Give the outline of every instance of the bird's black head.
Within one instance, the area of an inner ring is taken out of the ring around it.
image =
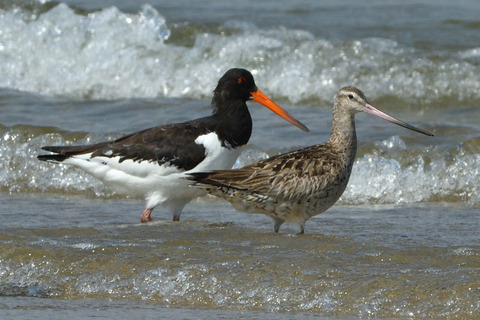
[[[217,109],[219,103],[220,104],[236,100],[240,100],[244,102],[252,98],[250,93],[258,90],[253,77],[251,73],[247,70],[239,68],[232,68],[225,73],[220,79],[216,88],[215,87],[212,103]]]

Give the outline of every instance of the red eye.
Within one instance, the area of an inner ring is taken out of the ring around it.
[[[246,78],[242,76],[243,77],[239,77],[237,80],[239,84],[242,84],[247,82],[247,79]]]

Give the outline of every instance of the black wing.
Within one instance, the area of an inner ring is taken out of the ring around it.
[[[57,153],[52,155],[42,155],[38,156],[39,160],[47,161],[51,160],[60,162],[71,156],[82,154],[92,153],[91,157],[103,156],[104,157],[120,157],[120,162],[124,161],[128,159],[135,161],[147,161],[156,162],[159,164],[169,163],[178,167],[184,170],[189,170],[193,168],[206,158],[204,145],[194,143],[198,136],[212,132],[216,129],[215,122],[211,121],[211,117],[206,117],[197,120],[176,124],[172,124],[151,128],[128,135],[122,137],[110,142],[104,142],[91,145],[73,146],[46,146],[41,149]]]

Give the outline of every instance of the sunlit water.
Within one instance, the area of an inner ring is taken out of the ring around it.
[[[4,296],[51,298],[76,301],[80,299],[111,300],[114,304],[136,302],[144,305],[238,311],[303,312],[344,316],[417,317],[473,317],[479,311],[480,249],[478,242],[479,219],[471,210],[437,204],[363,207],[336,206],[329,212],[308,221],[306,235],[295,235],[296,226],[287,226],[281,234],[273,234],[271,221],[263,216],[235,214],[225,203],[198,201],[187,207],[181,224],[159,219],[150,225],[137,224],[140,202],[119,199],[108,200],[50,195],[18,195],[2,196],[3,210],[1,241],[2,281],[0,288]],[[6,213],[13,203],[17,212]]]
[[[402,3],[381,1],[362,4],[347,1],[323,4],[312,1],[288,2],[239,2],[207,1],[201,4],[153,1],[143,6],[121,1],[71,1],[66,4],[0,1],[0,246],[0,318],[28,319],[33,317],[49,319],[95,315],[124,319],[169,317],[200,318],[286,318],[448,318],[477,319],[480,315],[480,252],[479,229],[480,133],[480,26],[477,2]],[[280,234],[274,234],[272,221],[267,217],[236,212],[229,204],[210,198],[197,199],[186,207],[180,223],[173,223],[160,206],[153,213],[154,223],[138,224],[144,201],[117,195],[93,178],[76,169],[36,161],[43,145],[93,143],[156,125],[183,121],[210,114],[209,99],[219,77],[230,67],[245,67],[253,72],[259,88],[312,129],[305,134],[256,103],[249,103],[254,123],[252,138],[236,163],[237,167],[278,153],[325,141],[330,131],[332,102],[335,92],[344,85],[354,85],[364,90],[371,103],[388,113],[435,133],[435,138],[422,136],[366,115],[357,116],[359,149],[349,185],[336,207],[306,222],[306,235],[296,235],[297,226],[287,224]]]

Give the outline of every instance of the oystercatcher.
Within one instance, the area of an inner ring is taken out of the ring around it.
[[[267,107],[275,113],[303,130],[308,132],[308,128],[295,119],[258,89],[251,73],[244,69],[235,68],[227,71],[220,79],[214,91],[212,101],[213,115],[181,123],[164,125],[148,129],[124,136],[116,140],[81,146],[46,146],[41,148],[54,154],[38,155],[38,160],[68,164],[81,169],[102,181],[118,193],[142,197],[146,198],[146,207],[141,216],[140,222],[150,222],[152,210],[158,205],[165,207],[173,216],[173,221],[178,221],[184,207],[192,198],[205,194],[205,190],[188,187],[189,182],[183,178],[187,173],[217,169],[230,169],[239,155],[239,148],[248,142],[252,132],[252,120],[246,104],[246,100],[254,100]]]

